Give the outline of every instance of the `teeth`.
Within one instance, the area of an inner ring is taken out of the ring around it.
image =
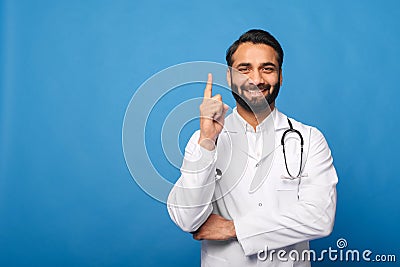
[[[261,96],[262,94],[263,93],[259,90],[250,90],[247,92],[249,92],[251,96]]]

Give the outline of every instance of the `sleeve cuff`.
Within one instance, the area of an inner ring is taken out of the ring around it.
[[[240,219],[237,219],[233,221],[235,227],[236,235],[237,238],[246,256],[247,254],[248,256],[250,249],[250,248],[247,243],[243,233],[242,233],[241,229],[243,229],[242,224]]]
[[[248,229],[250,227],[245,218],[241,219],[238,219],[234,220],[234,222],[236,234],[237,239],[243,250],[245,255],[248,256],[255,254],[259,253],[260,252],[260,248],[264,249],[265,248],[267,244],[265,244],[265,237],[261,234],[249,236],[249,235],[245,233],[244,229]]]

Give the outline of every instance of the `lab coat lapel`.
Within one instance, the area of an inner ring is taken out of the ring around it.
[[[260,160],[255,167],[257,168],[255,176],[254,176],[250,186],[249,193],[252,193],[258,190],[259,187],[261,186],[268,176],[272,166],[275,147],[275,134],[274,119],[272,115],[270,115],[264,120],[267,120],[263,122],[263,129],[261,133],[263,141],[262,155]]]
[[[218,141],[218,155],[225,155],[222,157],[218,157],[217,164],[217,168],[220,168],[222,173],[222,177],[219,182],[221,192],[217,192],[217,196],[221,197],[232,189],[243,177],[243,175],[248,165],[248,146],[247,139],[244,132],[243,126],[233,114],[232,114],[226,119],[223,132],[224,138]]]
[[[288,128],[287,117],[276,109],[276,110],[274,115],[266,118],[267,122],[267,133],[263,135],[263,145],[261,161],[262,160],[270,155],[276,148],[280,146],[280,139],[274,137],[274,135],[283,130]],[[224,132],[228,134],[232,142],[237,149],[248,156],[249,156],[248,149],[248,144],[247,139],[245,135],[245,131],[244,127],[237,117],[232,114],[231,115],[232,118],[226,122]]]
[[[232,114],[230,119],[225,125],[225,133],[227,133],[233,145],[232,149],[239,152],[244,153],[247,157],[248,155],[248,144],[247,139],[245,135],[245,130],[243,126],[237,117],[233,114]]]
[[[280,132],[289,126],[287,126],[287,117],[276,109],[270,116],[266,118],[266,128],[263,134],[263,143],[262,156],[256,167],[258,168],[250,186],[249,192],[252,193],[258,190],[270,173],[274,160],[275,154],[278,149],[281,145],[278,137]]]
[[[250,194],[258,190],[270,173],[276,151],[281,146],[280,144],[279,133],[288,128],[287,117],[276,109],[275,114],[266,118],[266,130],[264,131],[262,136],[263,140],[262,156],[256,167],[257,169],[256,173],[251,183],[249,190]],[[245,130],[238,118],[232,114],[232,118],[226,121],[224,132],[228,135],[232,145],[232,159],[226,172],[231,177],[237,177],[238,173],[242,173],[244,169],[242,168],[246,168],[249,155],[248,151],[249,151],[247,139],[245,135]],[[233,186],[233,183],[238,181],[234,178],[233,181],[229,183],[229,187]]]
[[[278,131],[285,129],[288,129],[289,127],[287,119],[287,116],[282,113],[276,108],[275,108],[276,110],[274,118],[274,122],[275,130]]]

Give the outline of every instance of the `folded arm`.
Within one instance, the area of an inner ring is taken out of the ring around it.
[[[298,201],[287,203],[288,207],[283,210],[277,209],[271,210],[269,213],[256,211],[249,212],[245,217],[234,220],[237,237],[246,255],[252,255],[267,247],[270,249],[276,249],[304,241],[318,238],[326,236],[330,234],[333,228],[336,206],[336,185],[338,180],[329,148],[323,135],[316,129],[312,127],[310,137],[310,148],[305,170],[308,174],[308,177],[302,177],[299,185],[298,196]]]

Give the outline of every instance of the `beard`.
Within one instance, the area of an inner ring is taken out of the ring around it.
[[[241,91],[242,93],[239,92],[239,86],[231,82],[231,92],[237,103],[239,105],[245,110],[254,113],[252,114],[257,114],[266,110],[268,110],[270,105],[274,102],[278,95],[280,87],[279,78],[278,82],[272,86],[270,85],[266,85],[262,87],[258,87],[255,85],[244,85],[240,86]],[[262,99],[249,99],[244,95],[243,91],[255,90],[259,90],[263,91],[267,90],[271,90],[271,86],[273,89],[272,93],[267,95]]]

